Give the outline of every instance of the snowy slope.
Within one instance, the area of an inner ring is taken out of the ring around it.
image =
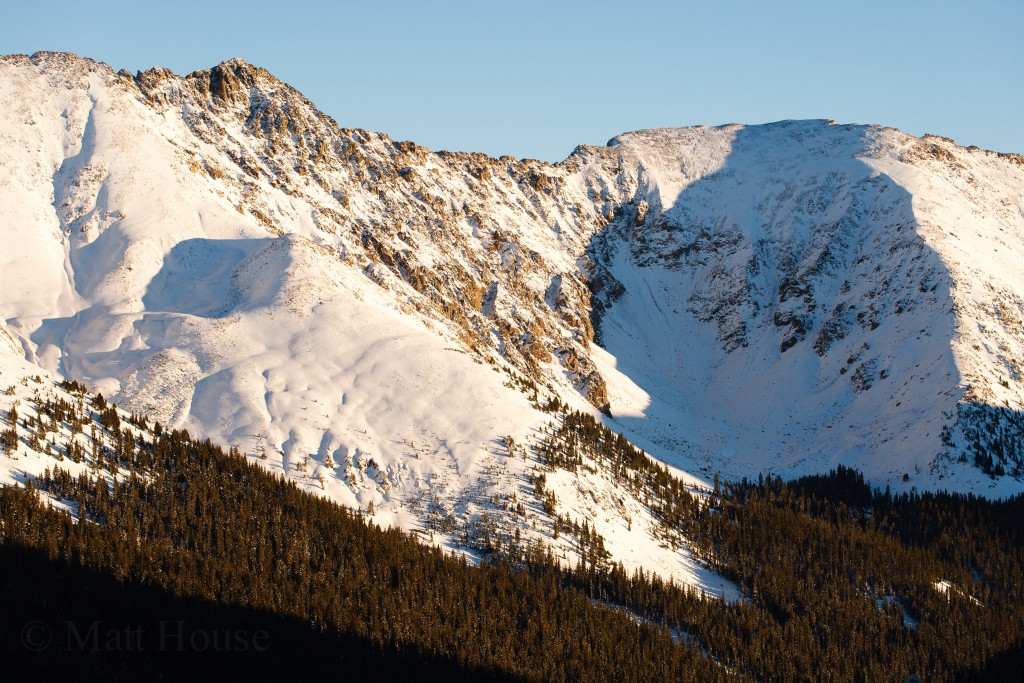
[[[291,87],[238,59],[181,78],[161,68],[133,75],[64,53],[0,58],[0,94],[10,107],[0,134],[0,315],[14,354],[43,370],[82,381],[124,407],[240,448],[262,463],[345,505],[374,506],[376,521],[422,530],[436,542],[472,548],[474,532],[489,525],[544,541],[571,560],[575,541],[552,535],[552,517],[532,495],[533,459],[508,453],[506,436],[527,453],[553,415],[538,409],[552,396],[605,419],[655,456],[694,474],[693,486],[704,486],[716,470],[729,477],[821,471],[840,462],[859,467],[878,485],[958,488],[999,495],[1021,490],[1020,477],[991,476],[975,465],[974,445],[996,432],[1008,436],[1004,475],[1015,468],[1022,310],[1017,290],[1024,185],[1020,160],[881,128],[810,122],[650,131],[622,135],[605,147],[581,147],[562,164],[431,151],[375,133],[340,128]],[[682,552],[661,545],[643,502],[621,497],[611,477],[599,471],[550,475],[561,513],[598,523],[613,558],[712,588],[718,582]]]
[[[1023,353],[1020,257],[1024,227],[1024,169],[1019,158],[959,148],[946,139],[909,137],[889,128],[832,125],[823,121],[640,132],[617,137],[612,147],[637,171],[638,194],[633,213],[600,236],[595,251],[625,290],[602,319],[602,338],[618,370],[630,380],[611,396],[612,413],[635,440],[684,468],[739,476],[766,469],[787,475],[854,463],[879,485],[958,488],[999,495],[1019,490],[1019,481],[989,476],[974,466],[973,437],[990,429],[1006,446],[1004,471],[1020,473],[1022,387],[1016,363]],[[635,212],[645,202],[642,221]]]

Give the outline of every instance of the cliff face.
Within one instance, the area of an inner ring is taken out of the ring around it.
[[[560,164],[429,150],[376,133],[339,127],[294,89],[240,59],[182,77],[160,68],[133,75],[69,55],[41,54],[0,60],[0,91],[13,110],[0,129],[0,205],[2,317],[29,361],[93,385],[124,406],[244,447],[277,453],[284,472],[324,470],[339,500],[399,500],[402,488],[444,491],[442,466],[411,463],[404,441],[445,453],[456,470],[478,467],[491,442],[511,433],[520,440],[545,418],[531,406],[555,395],[581,409],[600,408],[639,445],[684,468],[737,477],[771,469],[782,474],[824,469],[840,462],[860,467],[878,484],[1017,491],[1024,441],[1019,424],[1024,308],[1019,291],[1024,171],[1019,157],[963,148],[939,137],[918,139],[881,127],[832,125],[823,121],[646,131],[619,136],[604,147],[581,147]],[[372,487],[364,484],[369,460],[375,463]]]

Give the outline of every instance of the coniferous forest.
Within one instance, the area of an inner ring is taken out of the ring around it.
[[[1024,499],[1000,501],[939,493],[894,495],[873,489],[852,469],[786,483],[774,478],[721,484],[696,496],[666,469],[587,415],[562,410],[535,455],[541,468],[607,467],[621,486],[643,492],[669,543],[686,543],[697,557],[741,586],[745,599],[730,603],[639,573],[630,574],[608,560],[599,539],[584,529],[583,559],[575,568],[562,568],[542,548],[496,537],[479,567],[418,542],[398,530],[381,530],[358,514],[306,493],[241,456],[178,432],[149,427],[146,418],[132,415],[133,430],[122,424],[117,411],[98,398],[90,402],[41,402],[33,429],[42,421],[69,423],[80,432],[91,421],[100,435],[90,471],[74,477],[57,467],[23,486],[0,489],[0,637],[7,676],[96,680],[266,679],[323,673],[339,680],[422,679],[555,681],[902,680],[914,672],[925,681],[1019,679],[1024,671]],[[82,457],[72,444],[50,443],[49,448],[74,460]]]

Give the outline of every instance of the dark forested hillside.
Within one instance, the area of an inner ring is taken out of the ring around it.
[[[747,599],[731,606],[702,599],[656,581],[628,581],[613,569],[591,573],[581,584],[686,633],[715,658],[731,668],[764,680],[901,680],[913,671],[927,680],[988,680],[997,673],[1009,681],[1024,677],[1024,498],[995,502],[969,495],[938,493],[893,495],[870,488],[859,473],[847,468],[786,483],[776,478],[719,485],[702,498],[694,495],[664,467],[585,414],[562,415],[539,454],[548,468],[592,467],[598,459],[614,473],[620,485],[643,493],[660,522],[666,543],[687,544],[704,562],[740,584]]]
[[[95,453],[90,471],[75,477],[57,468],[22,487],[0,489],[0,581],[4,666],[15,678],[64,676],[95,680],[267,677],[299,672],[347,676],[504,680],[900,680],[915,672],[927,681],[1012,679],[1021,676],[1024,638],[1024,500],[993,502],[967,495],[894,496],[872,489],[852,469],[786,483],[776,479],[728,484],[696,496],[660,465],[585,415],[563,412],[536,455],[544,469],[609,466],[622,486],[641,491],[661,523],[666,543],[687,544],[698,557],[742,586],[744,601],[728,603],[610,564],[593,529],[564,522],[565,533],[579,536],[585,560],[573,569],[561,568],[538,547],[522,547],[510,538],[493,538],[479,567],[417,543],[400,531],[381,529],[328,501],[311,496],[233,453],[193,439],[185,432],[142,429],[144,417],[132,416],[133,431],[122,424],[116,410],[100,402],[39,406],[39,414],[81,426],[91,418],[112,445]]]
[[[633,680],[730,680],[736,678],[692,646],[677,646],[666,629],[593,604],[583,592],[564,585],[565,577],[539,550],[532,553],[528,564],[499,563],[474,567],[439,550],[420,545],[400,531],[382,530],[332,503],[303,493],[239,456],[175,431],[141,443],[129,438],[91,474],[74,478],[59,469],[24,488],[0,489],[5,606],[5,658],[18,671],[43,675],[72,674],[78,668],[99,678],[129,678],[166,665],[173,676],[223,672],[224,663],[239,660],[260,672],[298,670],[386,677],[384,673],[416,672],[416,679]],[[191,642],[181,654],[161,649],[161,627],[181,621],[190,633],[235,632],[249,647],[224,658],[192,657]],[[128,630],[142,626],[152,659],[127,646]],[[31,625],[43,622],[54,640],[40,649]],[[71,505],[78,517],[51,508],[41,493]],[[100,624],[100,644],[79,645],[95,621]],[[109,631],[125,632],[124,639],[107,646]],[[251,641],[261,630],[262,651]],[[129,468],[131,477],[112,475]]]

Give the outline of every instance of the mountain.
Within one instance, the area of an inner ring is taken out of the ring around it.
[[[978,476],[978,470],[1021,476],[1021,393],[1022,313],[1020,257],[1024,232],[1024,157],[961,148],[941,137],[914,138],[890,129],[815,122],[785,122],[764,126],[652,131],[624,135],[610,143],[625,167],[636,170],[637,193],[625,216],[599,234],[590,247],[618,287],[601,325],[603,346],[630,382],[612,399],[612,412],[627,429],[674,453],[690,453],[690,461],[737,475],[768,468],[788,474],[851,462],[880,484],[899,486],[903,473],[914,486],[963,488],[994,493],[1019,489],[1019,485]]]
[[[545,540],[568,559],[580,551],[580,541],[557,533],[559,515],[598,527],[612,558],[729,594],[729,585],[661,537],[648,505],[599,466],[551,473],[539,488],[534,455],[566,409],[590,413],[660,460],[684,471],[693,490],[707,489],[716,472],[733,481],[767,472],[789,476],[854,465],[878,487],[959,490],[1000,497],[1024,490],[1021,357],[1024,323],[1019,257],[1024,251],[1024,158],[958,146],[941,137],[915,138],[887,128],[812,121],[645,131],[618,136],[603,147],[581,146],[561,164],[430,150],[377,133],[341,128],[293,88],[239,59],[182,77],[159,68],[134,75],[67,54],[42,53],[0,59],[0,92],[10,111],[0,126],[0,344],[7,345],[4,380],[14,386],[25,373],[51,373],[83,382],[126,409],[239,449],[309,490],[372,512],[378,523],[421,529],[438,543],[472,548],[474,534],[490,525]]]

